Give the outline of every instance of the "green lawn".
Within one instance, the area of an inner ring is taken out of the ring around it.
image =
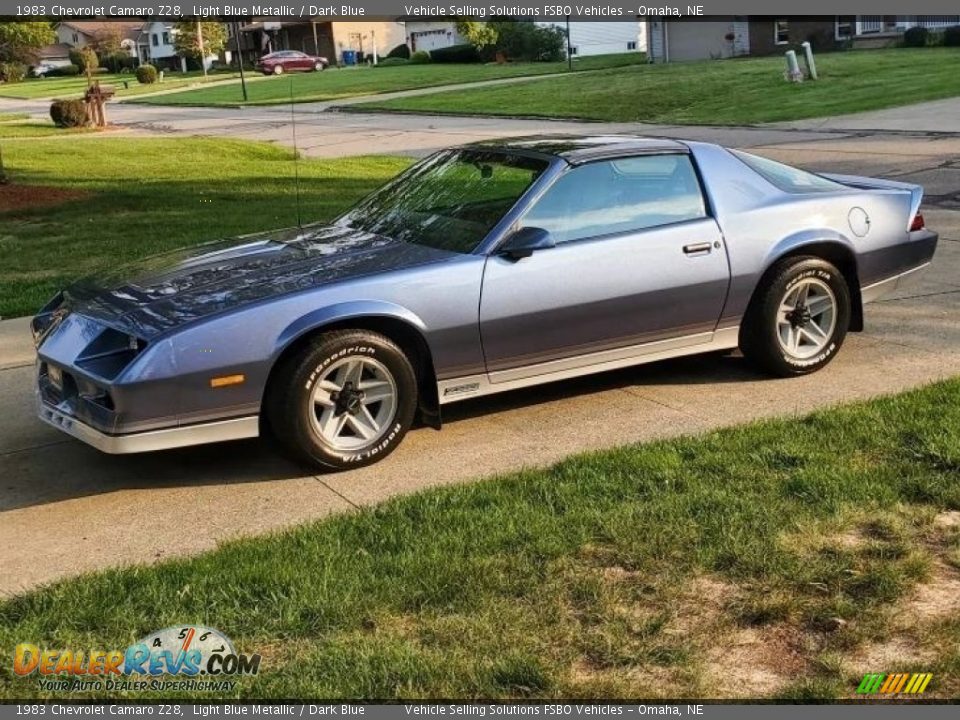
[[[0,139],[47,137],[51,137],[92,132],[94,128],[76,128],[66,129],[57,127],[50,121],[0,121]]]
[[[205,79],[200,71],[185,73],[166,73],[164,83],[140,84],[133,73],[123,74],[101,74],[94,77],[104,86],[113,86],[119,98],[175,88],[211,81],[239,78],[239,73],[212,73]],[[87,88],[87,80],[85,76],[70,77],[29,78],[20,83],[8,84],[0,84],[0,97],[23,99],[46,98],[67,99],[82,96]],[[124,87],[125,81],[129,87]]]
[[[960,48],[929,48],[856,51],[818,55],[819,81],[793,84],[783,81],[783,57],[650,65],[613,69],[598,75],[569,76],[516,86],[480,88],[376,102],[353,108],[360,110],[395,110],[438,113],[578,118],[608,121],[707,124],[740,124],[792,120],[864,111],[960,95]]]
[[[4,166],[13,185],[38,185],[77,191],[86,196],[59,205],[0,213],[0,316],[8,317],[33,313],[57,288],[83,274],[159,251],[223,237],[296,224],[293,157],[289,150],[264,143],[206,139],[142,139],[87,137],[73,141],[41,139],[5,140],[2,144]],[[327,161],[305,160],[300,163],[304,221],[331,218],[407,165],[409,161],[395,158],[364,158]],[[0,186],[0,208],[5,194],[13,194],[14,186]],[[54,191],[39,188],[36,197],[49,200]]]
[[[954,379],[913,392],[791,420],[769,421],[692,437],[575,456],[545,470],[529,470],[473,484],[425,492],[262,538],[235,541],[195,558],[104,572],[60,583],[0,604],[0,645],[8,659],[16,642],[59,648],[122,648],[152,630],[190,622],[212,626],[232,637],[241,652],[263,654],[260,676],[240,681],[237,695],[253,698],[714,697],[739,693],[787,698],[851,697],[864,672],[932,672],[927,697],[954,698],[960,693],[960,608],[955,591],[960,561],[960,380]],[[15,679],[8,661],[0,665],[0,696],[21,699],[40,694],[35,678]]]
[[[7,122],[11,121],[16,120],[26,119],[30,117],[28,113],[0,113],[0,122]]]
[[[436,64],[410,65],[378,68],[366,67],[332,69],[319,73],[299,73],[267,78],[248,85],[250,105],[284,104],[290,101],[291,85],[296,102],[326,101],[357,96],[460,83],[468,83],[502,78],[562,73],[567,72],[567,63],[464,64]],[[139,99],[135,102],[166,105],[221,105],[232,106],[244,104],[240,84],[235,84],[191,90],[173,94]],[[573,66],[575,71],[582,71],[631,66],[644,62],[645,57],[641,52],[584,58],[575,62]]]

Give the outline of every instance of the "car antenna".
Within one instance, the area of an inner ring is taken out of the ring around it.
[[[298,162],[299,158],[299,153],[297,145],[296,125],[294,99],[293,79],[291,76],[290,83],[291,121],[292,129],[293,151],[293,157],[295,177],[296,215],[298,228],[302,228],[301,209],[300,186],[299,166]]]

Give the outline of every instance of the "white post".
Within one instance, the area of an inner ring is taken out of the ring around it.
[[[372,52],[373,58],[373,64],[376,65],[378,64],[378,54],[375,30],[371,30],[371,40],[373,48]]]
[[[803,50],[808,72],[810,79],[817,80],[818,78],[813,54],[812,47],[809,41],[804,41],[801,46]]]
[[[790,50],[785,53],[787,68],[785,75],[788,81],[795,82],[800,82],[803,78],[803,74],[799,67],[795,51]]]

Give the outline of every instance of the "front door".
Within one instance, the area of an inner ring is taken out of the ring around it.
[[[487,259],[479,314],[482,342],[491,383],[503,382],[630,357],[656,347],[694,345],[711,341],[730,283],[723,236],[708,210],[690,157],[684,153],[599,161],[571,168],[556,181],[521,219],[519,227],[540,227],[549,231],[556,245],[518,260],[494,254]]]

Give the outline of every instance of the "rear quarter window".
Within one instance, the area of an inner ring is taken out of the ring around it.
[[[849,189],[845,186],[817,175],[765,158],[740,151],[730,150],[733,155],[772,184],[785,192],[801,194],[808,193],[834,192]]]

